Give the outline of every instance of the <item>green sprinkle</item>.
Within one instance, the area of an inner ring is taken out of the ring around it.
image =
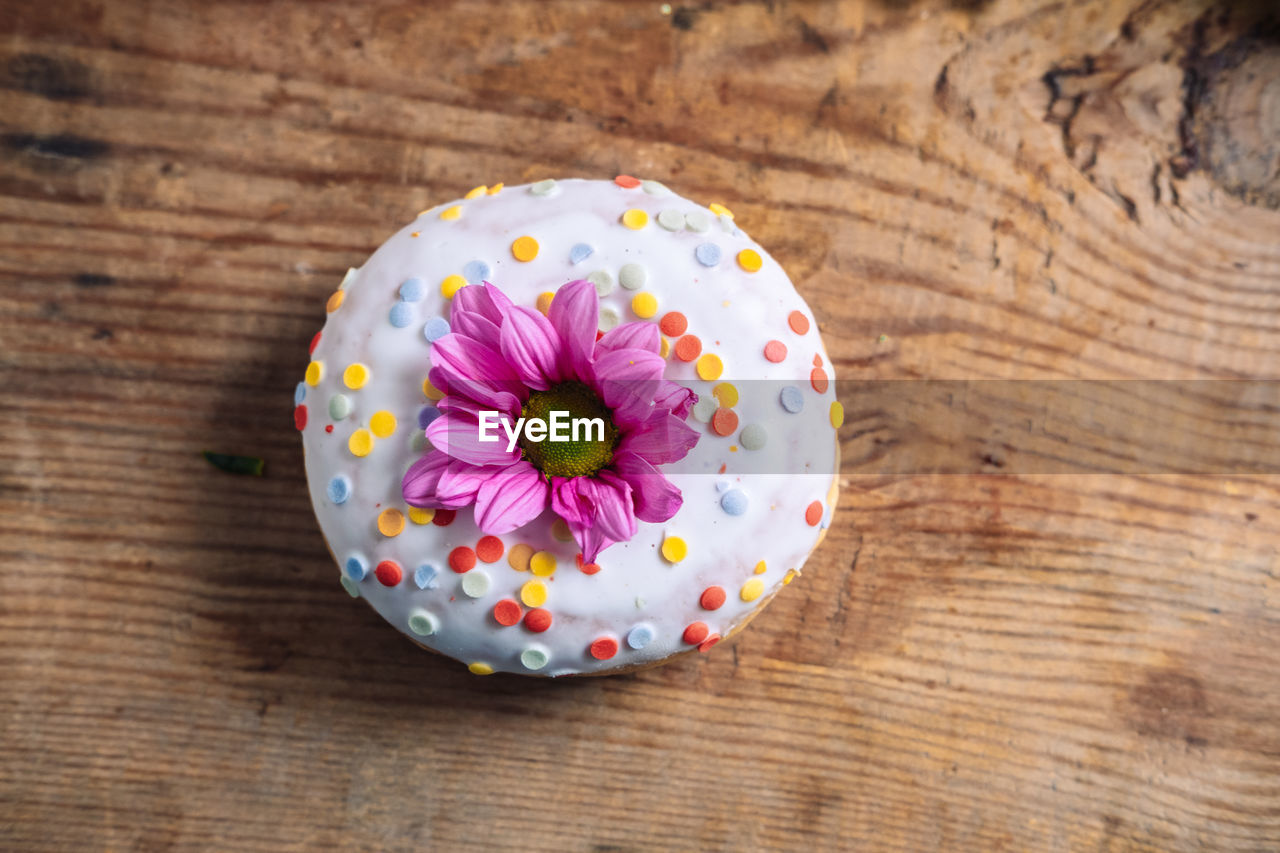
[[[264,467],[264,459],[253,457],[218,453],[205,451],[201,454],[211,465],[225,472],[242,475],[262,476]]]

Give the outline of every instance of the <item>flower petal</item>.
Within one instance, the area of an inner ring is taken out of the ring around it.
[[[475,514],[477,526],[486,534],[500,534],[512,531],[532,521],[544,511],[548,503],[549,487],[546,481],[530,463],[522,461],[485,480],[480,486],[476,495]]]
[[[451,325],[455,325],[460,313],[473,313],[495,325],[500,327],[513,305],[509,298],[500,289],[487,282],[480,284],[461,288],[454,294],[451,311]]]
[[[599,551],[618,541],[625,541],[634,536],[637,528],[633,510],[631,485],[610,471],[604,470],[594,477],[554,478],[552,487],[551,506],[564,519],[583,553],[584,562],[592,562]]]
[[[560,355],[562,377],[590,381],[589,368],[594,350],[599,319],[599,300],[594,284],[585,280],[575,280],[560,287],[552,300],[547,317],[559,336],[561,344]]]
[[[648,418],[654,407],[653,400],[662,383],[662,375],[666,363],[658,354],[640,349],[623,349],[602,353],[593,366],[594,386],[602,401],[612,410],[615,423],[625,427],[637,425]]]
[[[500,338],[501,351],[508,364],[513,367],[527,386],[543,391],[559,380],[561,375],[558,364],[558,353],[560,349],[560,339],[552,325],[540,312],[522,307],[512,307],[501,329]]]
[[[658,523],[666,521],[673,517],[682,505],[681,491],[655,468],[634,452],[616,453],[611,468],[632,487],[632,498],[636,519],[651,523]]]
[[[625,435],[617,448],[618,453],[633,452],[651,464],[657,465],[677,461],[687,455],[700,438],[699,433],[689,426],[681,419],[666,411],[657,410],[645,422]]]
[[[451,331],[472,339],[495,351],[500,349],[500,327],[477,312],[460,312],[454,311],[451,320]]]
[[[607,332],[596,342],[594,351],[597,358],[607,352],[624,349],[640,349],[659,354],[661,347],[659,329],[655,324],[648,322],[630,322],[618,326]]]
[[[470,465],[453,458],[444,469],[437,485],[435,497],[439,507],[453,509],[462,508],[474,502],[479,488],[506,469],[499,467],[483,467]]]
[[[402,493],[405,500],[410,506],[425,507],[436,507],[435,494],[439,479],[450,461],[450,457],[442,451],[432,448],[411,465],[402,480]]]
[[[449,394],[460,394],[492,408],[505,409],[507,401],[502,398],[503,394],[514,395],[521,400],[526,399],[528,392],[516,373],[506,362],[498,352],[464,335],[451,333],[436,340],[431,347],[432,369],[430,373],[432,384],[439,390]]]
[[[664,380],[654,398],[655,407],[669,410],[676,416],[682,420],[686,419],[692,408],[699,398],[693,390],[675,382]]]
[[[520,451],[517,446],[507,450],[509,442],[505,428],[498,421],[503,418],[500,413],[498,418],[488,418],[484,435],[487,440],[481,440],[480,416],[470,411],[451,408],[429,424],[425,433],[432,446],[451,457],[473,465],[483,466],[500,465],[505,466],[513,464],[520,460]]]

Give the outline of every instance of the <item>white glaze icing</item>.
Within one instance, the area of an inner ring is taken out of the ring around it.
[[[649,663],[692,648],[682,638],[687,625],[704,622],[711,634],[726,635],[781,587],[790,569],[799,570],[829,520],[836,463],[834,432],[829,421],[834,382],[819,394],[809,380],[816,354],[829,378],[833,374],[811,313],[780,266],[730,220],[650,182],[630,189],[608,181],[567,180],[543,194],[528,184],[445,204],[420,214],[342,281],[343,303],[329,314],[311,361],[324,363],[322,379],[305,387],[306,425],[302,430],[310,492],[317,517],[341,571],[349,555],[360,554],[369,567],[366,578],[343,585],[365,598],[386,619],[418,642],[479,669],[554,676],[604,671]],[[670,311],[681,311],[707,352],[721,357],[725,374],[713,382],[699,380],[694,363],[669,357],[665,377],[686,383],[705,399],[719,382],[733,382],[744,390],[735,408],[739,430],[723,438],[690,415],[702,438],[687,458],[664,472],[683,492],[684,507],[665,524],[640,523],[636,537],[602,551],[594,576],[578,570],[576,544],[554,537],[550,509],[528,526],[502,536],[505,552],[497,562],[476,564],[489,582],[450,570],[447,557],[456,546],[474,547],[482,535],[466,508],[447,526],[406,522],[402,533],[388,538],[377,529],[378,514],[389,507],[408,513],[401,492],[401,476],[421,451],[418,412],[430,403],[422,388],[431,361],[423,324],[450,312],[440,282],[478,259],[489,266],[488,279],[517,303],[533,307],[539,294],[603,270],[601,311],[632,322],[631,299],[644,290],[659,300],[654,322]],[[537,634],[521,623],[501,627],[492,612],[501,599],[520,600],[521,586],[532,579],[545,583],[552,627]],[[741,473],[751,452],[741,447],[740,430],[753,423],[764,427],[770,454],[788,474]],[[507,556],[518,542],[552,553],[558,564],[553,577],[537,578],[509,567]],[[395,415],[397,427],[364,457],[352,455],[347,440],[381,410]],[[781,407],[776,392],[750,393],[745,384],[758,380],[786,381],[800,390],[805,408],[795,415]],[[396,312],[412,321],[399,329],[388,319],[404,281],[421,278],[424,296]],[[679,536],[688,543],[688,557],[674,565],[659,553],[665,536]],[[512,255],[512,241],[527,234],[539,242],[537,258],[523,263]],[[726,488],[743,491],[749,503],[743,515],[728,515],[720,506]],[[386,559],[399,564],[404,578],[391,588],[376,579],[373,568]],[[343,370],[353,362],[368,366],[369,379],[358,391],[344,386]],[[725,589],[726,603],[712,612],[701,608],[700,596],[711,585]],[[617,640],[617,656],[597,661],[588,650],[602,636]],[[694,256],[697,246],[714,242],[721,250],[719,264],[708,268]],[[764,264],[756,273],[745,272],[735,259],[743,248],[758,252]],[[653,640],[640,651],[629,646],[628,635],[641,624],[652,630]],[[331,500],[327,488],[335,477],[346,478],[351,493],[340,505]],[[620,221],[629,208],[647,212],[648,225],[633,231]],[[769,339],[786,344],[786,358],[774,364],[762,352]],[[436,569],[434,586],[420,589],[414,571],[428,563]],[[739,594],[744,584],[755,577],[763,582],[762,594],[747,603]],[[334,421],[330,401],[339,393],[349,401],[349,415]],[[795,309],[811,321],[807,333],[798,335],[787,323]],[[815,501],[823,507],[823,523],[810,526],[804,512]],[[590,256],[574,264],[570,251],[580,243],[594,248]],[[640,264],[646,274],[639,290],[635,268],[621,275],[626,264]],[[525,665],[541,652],[548,660],[536,672]],[[411,629],[410,620],[436,628],[425,636]],[[456,205],[462,209],[455,220],[439,216]]]

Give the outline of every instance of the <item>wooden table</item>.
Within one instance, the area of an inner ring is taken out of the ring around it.
[[[474,675],[418,650],[341,590],[310,511],[289,403],[327,293],[414,212],[488,182],[634,173],[730,208],[788,269],[815,311],[843,378],[1274,379],[1280,360],[1280,46],[1262,4],[1047,2],[700,3],[669,9],[656,2],[256,3],[2,0],[0,29],[0,849],[493,849],[1274,850],[1280,848],[1280,486],[1276,477],[991,471],[970,476],[884,475],[849,466],[836,526],[805,572],[735,644],[636,676],[555,682]],[[265,457],[265,477],[233,477],[204,463],[205,448]],[[1231,424],[1216,424],[1205,443],[1232,442]],[[847,448],[862,440],[855,417],[843,429]]]

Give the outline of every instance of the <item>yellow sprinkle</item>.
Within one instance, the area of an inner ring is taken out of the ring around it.
[[[540,577],[548,577],[554,574],[557,568],[557,563],[554,555],[546,551],[538,551],[531,556],[529,567],[533,575]]]
[[[305,373],[305,380],[307,384],[313,387],[317,386],[324,376],[324,365],[323,361],[313,361],[309,363]]]
[[[708,353],[701,356],[697,361],[696,368],[698,374],[700,378],[707,381],[711,381],[719,378],[723,372],[723,363],[720,357],[712,353]]]
[[[734,214],[725,206],[719,203],[711,203],[708,208],[718,216],[723,215],[727,216],[731,219],[734,219]]]
[[[397,425],[397,420],[393,414],[388,411],[382,410],[373,414],[370,419],[370,428],[374,435],[379,438],[385,438],[394,433]]]
[[[447,299],[452,299],[458,290],[467,285],[468,283],[464,277],[458,274],[453,274],[446,277],[441,283],[440,289],[443,296]]]
[[[516,259],[522,262],[527,262],[531,261],[537,257],[539,250],[539,244],[533,237],[526,235],[517,238],[511,245],[511,252]]]
[[[763,574],[767,571],[766,563],[763,559],[756,564],[754,570],[754,574]]]
[[[353,432],[349,438],[348,443],[348,447],[351,453],[358,457],[365,457],[372,451],[374,440],[372,434],[366,429],[361,428]]]
[[[411,233],[411,238],[416,238],[420,237],[421,232],[417,231]]]
[[[744,583],[740,591],[740,597],[742,601],[747,602],[753,601],[758,598],[762,593],[764,588],[764,584],[762,580],[758,578],[753,578]]]
[[[542,293],[537,297],[536,304],[537,310],[547,316],[554,294],[553,292],[548,291]]]
[[[759,271],[762,266],[762,260],[760,255],[752,249],[744,249],[737,254],[737,261],[740,267],[747,272],[753,273]]]
[[[329,314],[335,312],[343,303],[345,296],[345,292],[341,290],[337,290],[328,298],[326,305],[326,310]]]
[[[394,537],[400,534],[403,530],[405,526],[405,519],[403,514],[398,510],[394,508],[389,508],[381,512],[378,517],[377,524],[379,532],[386,537]]]
[[[658,307],[658,303],[656,297],[652,294],[648,292],[641,292],[634,296],[631,303],[631,309],[636,316],[642,319],[648,319],[653,317],[657,313]]]
[[[494,195],[501,191],[504,187],[504,183],[499,183],[487,189],[487,194]]]
[[[560,541],[572,541],[573,537],[568,525],[563,518],[556,517],[552,523],[551,532],[554,538]]]
[[[422,390],[425,396],[432,401],[443,399],[444,393],[433,386],[428,378],[423,380]]]
[[[523,543],[513,546],[508,553],[508,563],[512,569],[522,572],[529,570],[531,558],[534,552],[533,547]]]
[[[646,211],[639,209],[628,209],[622,216],[622,223],[631,230],[638,230],[644,228],[648,223],[649,218]]]
[[[797,574],[796,569],[789,569],[783,580],[784,585],[789,585]]]
[[[543,605],[547,599],[547,588],[542,582],[536,581],[529,581],[522,586],[520,592],[520,598],[525,605],[531,607],[537,607]]]
[[[468,665],[468,668],[471,673],[482,676],[493,674],[494,670],[490,664],[482,662],[474,662]]]
[[[485,194],[487,191],[487,186],[482,185],[474,188],[465,194],[464,198],[468,200],[473,199]]]
[[[844,423],[844,412],[842,404],[838,401],[832,401],[829,413],[830,421],[833,427],[838,428]]]
[[[344,383],[349,389],[358,390],[366,384],[369,378],[369,369],[364,365],[358,362],[349,365],[344,371],[343,378]]]
[[[712,391],[713,397],[719,402],[722,407],[731,408],[736,405],[739,400],[739,393],[735,386],[728,382],[723,382],[715,386]]]
[[[665,336],[661,336],[660,345],[660,356],[665,359],[668,358],[670,351],[670,342]]]
[[[410,521],[418,525],[425,525],[431,523],[435,515],[435,509],[429,508],[410,507],[407,514]]]
[[[672,536],[664,539],[661,548],[661,553],[666,560],[672,563],[678,563],[684,559],[687,555],[688,547],[686,543],[682,538]]]
[[[462,210],[461,206],[455,205],[446,209],[440,213],[439,218],[443,220],[457,220],[461,215]]]
[[[730,445],[729,447],[729,451],[734,453],[738,452],[739,449],[737,445]]]

